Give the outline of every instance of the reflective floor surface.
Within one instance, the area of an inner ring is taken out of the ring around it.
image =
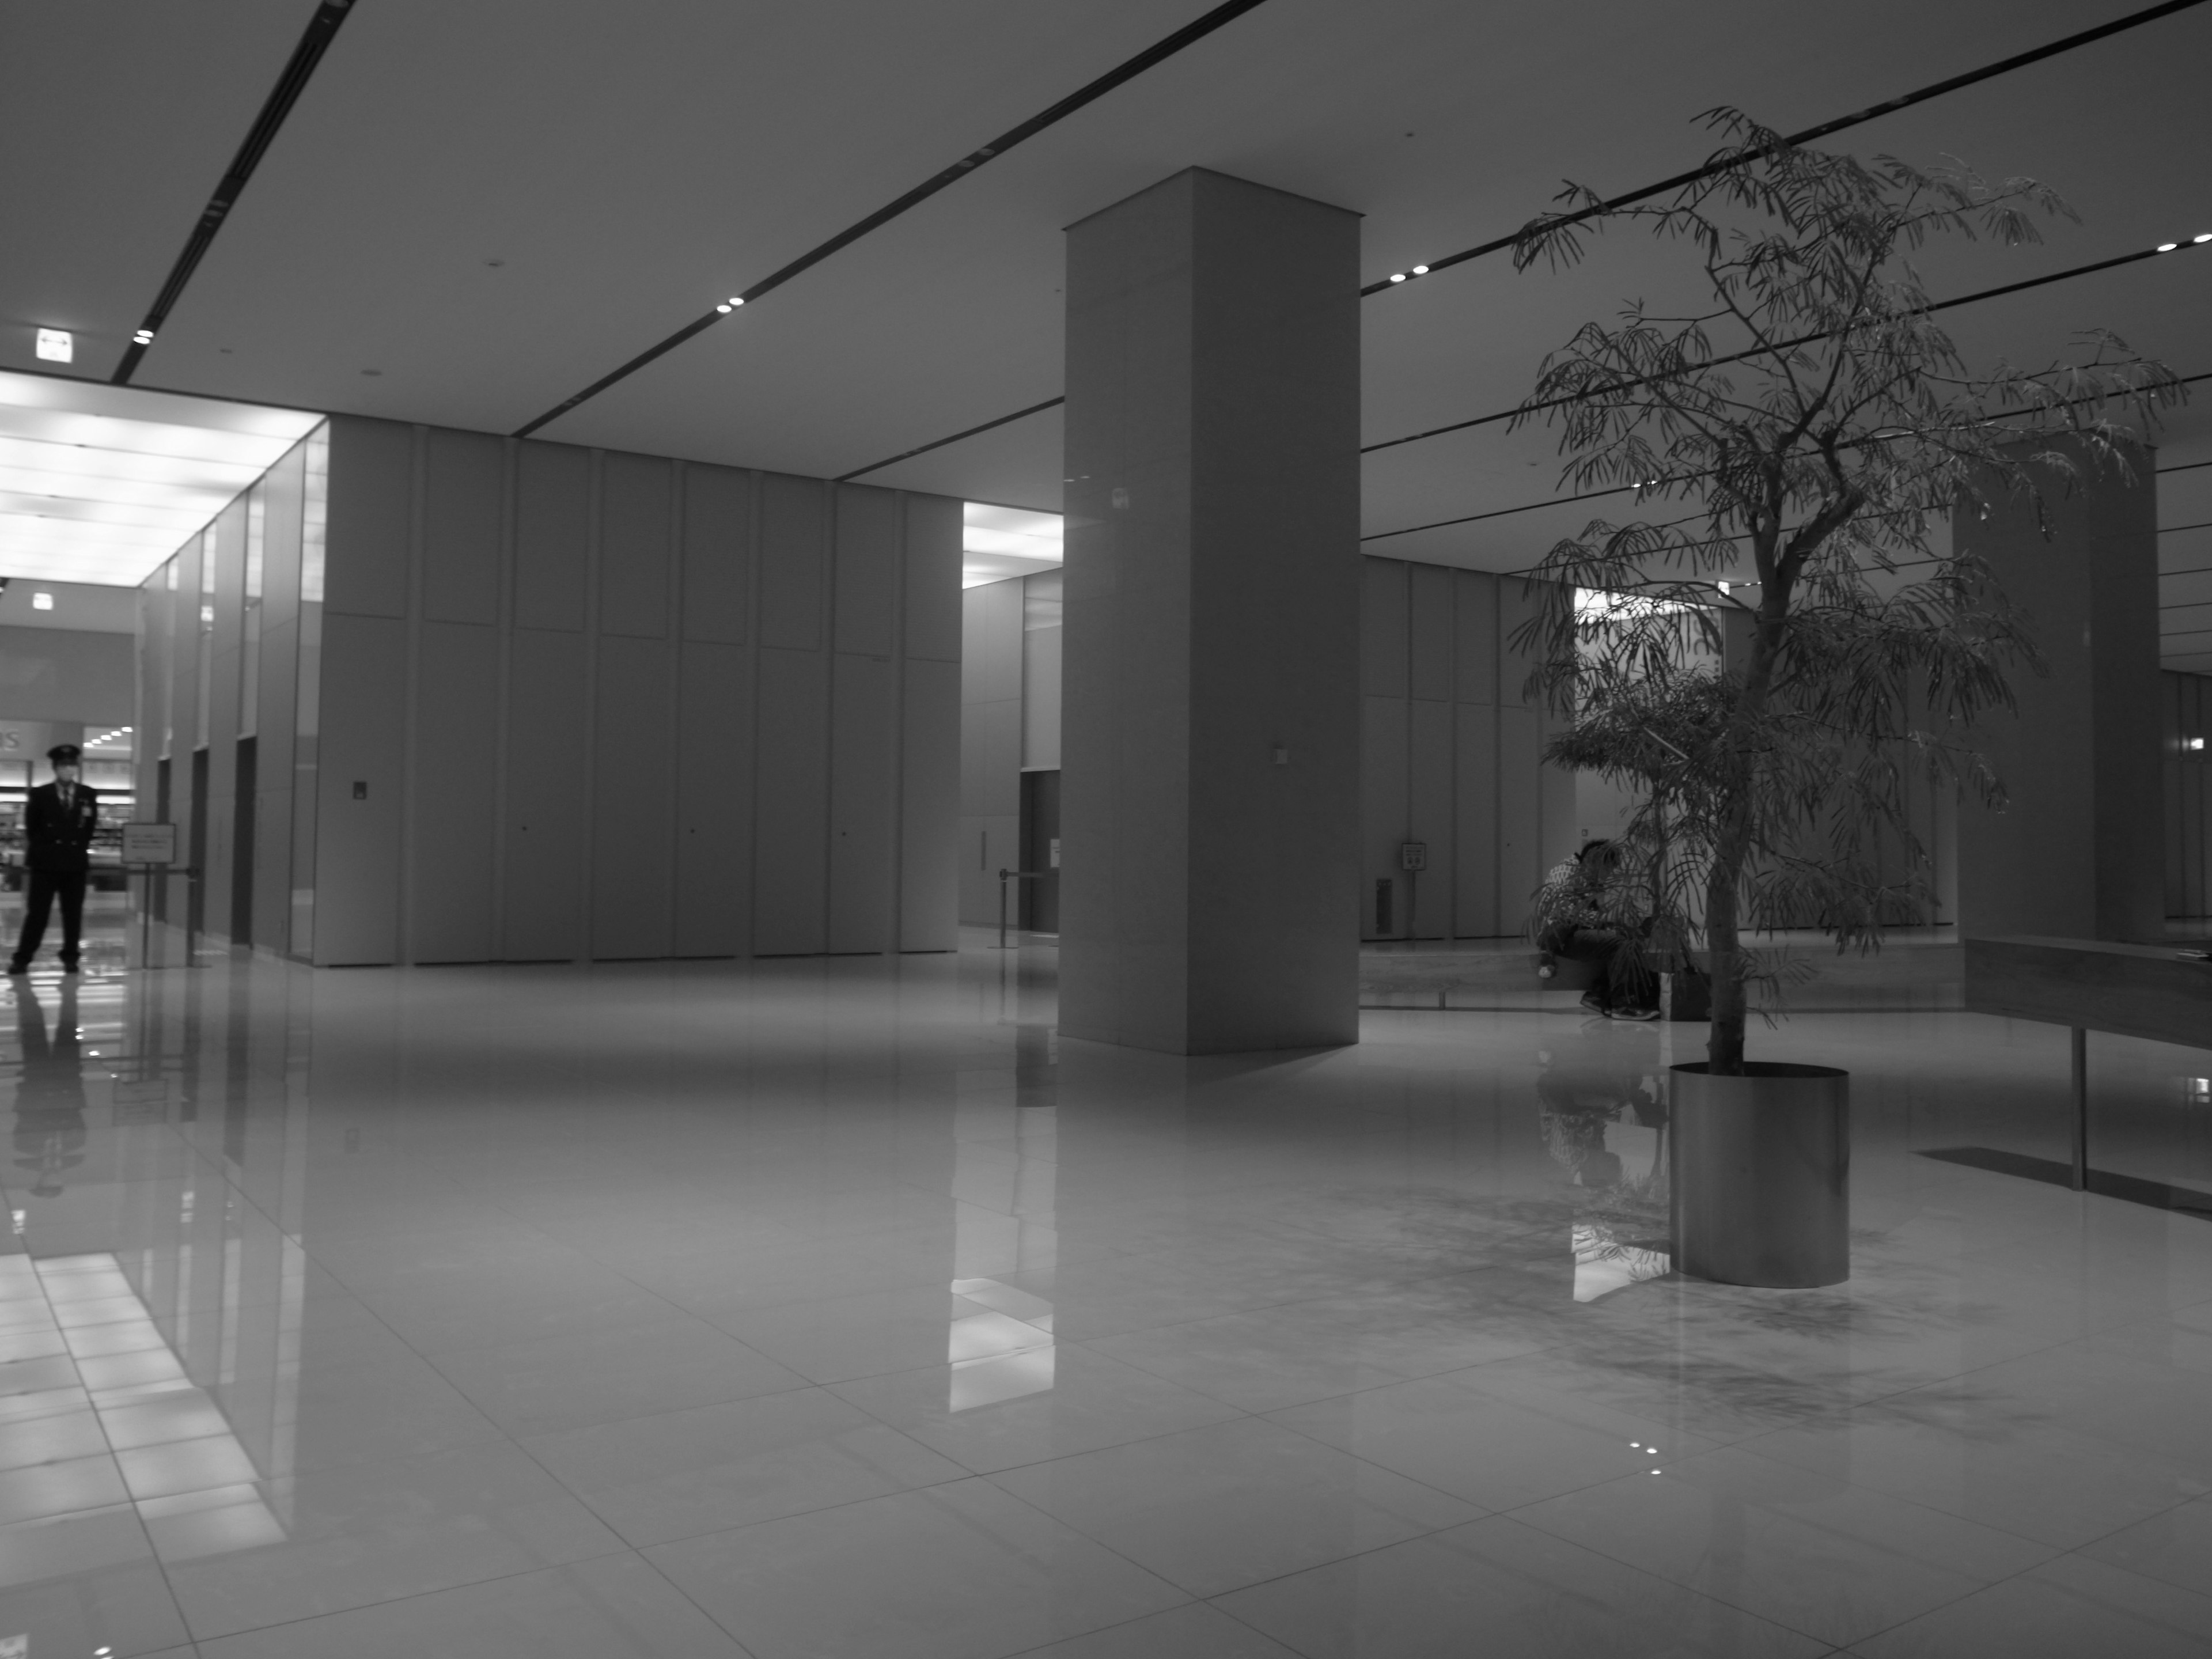
[[[1696,1056],[1702,1027],[1608,1025],[1573,1009],[1369,1012],[1356,1049],[1186,1061],[1054,1039],[1050,950],[989,951],[981,934],[957,957],[316,973],[264,963],[11,980],[0,1033],[0,1107],[13,1114],[0,1283],[0,1653],[12,1656],[847,1659],[1462,1659],[1462,1656],[2200,1656],[2212,1650],[2212,1222],[1923,1153],[2064,1154],[2065,1035],[1946,1010],[1806,1013],[1754,1048],[1855,1073],[1855,1279],[1826,1292],[1743,1291],[1668,1276],[1666,1066]],[[2185,1181],[2204,1159],[2203,1054],[2138,1044],[2098,1050],[2127,1157]]]

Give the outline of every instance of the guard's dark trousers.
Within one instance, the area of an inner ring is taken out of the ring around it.
[[[61,910],[63,939],[60,955],[64,967],[75,968],[79,961],[83,902],[88,872],[58,872],[33,869],[27,872],[27,911],[14,958],[18,968],[28,965],[41,943],[55,900],[58,898]]]

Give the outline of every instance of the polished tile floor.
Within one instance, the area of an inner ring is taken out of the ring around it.
[[[1561,994],[1504,1011],[1376,1009],[1349,1051],[1185,1061],[1054,1039],[1050,949],[993,951],[981,934],[958,957],[320,973],[250,963],[11,981],[0,1039],[0,1102],[14,1124],[0,1277],[0,1654],[83,1656],[799,1659],[1462,1659],[1462,1656],[2200,1656],[2212,1650],[2212,1219],[2091,1195],[1928,1152],[2062,1155],[2064,1035],[1931,1006],[1807,1012],[1754,1042],[1766,1054],[1850,1066],[1856,1076],[1855,1279],[1828,1292],[1747,1292],[1666,1276],[1666,1066],[1695,1055],[1702,1029],[1590,1022]],[[2114,1043],[2097,1051],[2107,1144],[2138,1173],[2209,1188],[2203,1053]]]

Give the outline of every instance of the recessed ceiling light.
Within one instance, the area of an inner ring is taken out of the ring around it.
[[[1389,279],[1393,283],[1401,283],[1407,279],[1406,273],[1393,273]]]
[[[743,295],[732,296],[728,302],[732,307],[743,306],[746,302]]]
[[[133,337],[135,343],[144,344],[150,343],[155,337],[151,329],[141,328],[134,332]]]
[[[50,592],[38,592],[33,594],[33,609],[40,611],[51,611],[54,609],[54,598]]]
[[[719,313],[726,313],[732,311],[733,306],[730,303],[725,302],[718,305],[716,308]]]
[[[1418,264],[1412,268],[1412,274],[1415,276],[1427,274],[1430,268],[1425,264]]]
[[[2194,244],[2202,244],[2212,240],[2212,233],[2207,233],[2196,235],[2191,240]]]
[[[2160,244],[2156,251],[2160,252],[2175,251],[2179,245],[2174,241]]]
[[[64,362],[73,362],[73,335],[68,331],[40,328],[36,331],[35,356],[41,360]]]

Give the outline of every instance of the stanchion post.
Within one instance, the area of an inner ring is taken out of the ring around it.
[[[998,949],[1007,949],[1008,914],[1007,909],[1009,884],[1013,881],[1039,878],[1045,872],[1024,872],[1001,867],[998,873],[1000,884],[1000,914]]]

